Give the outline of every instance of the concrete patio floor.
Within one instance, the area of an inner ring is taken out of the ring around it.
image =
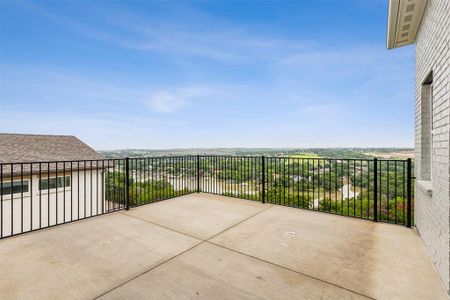
[[[207,194],[193,194],[132,209],[0,240],[0,298],[7,299],[221,299],[448,299],[419,237],[415,231],[404,227],[367,221]]]

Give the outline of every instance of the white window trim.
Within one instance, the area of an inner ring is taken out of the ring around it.
[[[69,175],[58,176],[44,177],[46,176],[37,179],[38,181],[38,195],[40,191],[42,195],[43,193],[47,194],[49,190],[51,192],[49,193],[55,192],[55,194],[57,189],[59,193],[60,192],[64,192],[64,188],[67,191],[71,189],[72,185],[72,177],[73,176]],[[70,179],[70,184],[69,186],[57,187],[48,189],[40,189],[40,185],[42,180],[50,180],[56,178],[66,178],[64,177],[69,177]]]
[[[23,192],[13,193],[12,195],[12,199],[15,199],[23,197],[29,197],[31,189],[31,186],[30,179],[23,179],[23,183],[27,182],[28,187],[28,191],[21,193]],[[11,193],[7,193],[9,194],[0,195],[0,199],[5,200],[10,200],[11,198]],[[4,187],[5,184],[10,184],[11,182],[10,180],[6,180],[2,182],[3,186],[0,185],[0,188]],[[21,183],[22,181],[21,179],[17,179],[12,181],[14,182],[12,183],[17,182]]]
[[[429,99],[430,103],[429,102],[430,108],[430,167],[429,165],[430,171],[430,181],[434,180],[433,179],[433,162],[434,142],[434,136],[435,132],[434,123],[434,114],[433,93],[433,82],[431,82],[430,87],[429,95]]]

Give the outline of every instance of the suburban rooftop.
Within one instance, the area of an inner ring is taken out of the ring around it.
[[[100,154],[76,137],[69,135],[49,135],[27,134],[20,134],[0,133],[0,163],[24,162],[41,161],[62,161],[85,160],[92,160],[104,158]]]

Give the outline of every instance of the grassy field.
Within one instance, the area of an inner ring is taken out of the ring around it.
[[[414,158],[414,151],[394,151],[390,152],[371,152],[363,153],[370,156],[379,158],[384,159],[401,159],[403,160],[409,158]]]
[[[297,158],[301,159],[312,158],[320,158],[322,157],[317,154],[313,153],[301,153],[297,154],[293,154],[288,156],[291,158]]]
[[[287,160],[287,164],[301,163],[303,161],[300,159],[317,159],[321,158],[321,156],[317,154],[313,153],[296,153],[298,154],[294,154],[287,156],[290,158],[288,162]]]

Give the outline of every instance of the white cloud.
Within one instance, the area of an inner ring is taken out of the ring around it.
[[[306,48],[291,55],[288,55],[279,61],[280,63],[278,67],[281,71],[285,72],[289,70],[315,77],[320,76],[322,80],[328,79],[335,80],[363,79],[368,80],[378,79],[385,80],[389,80],[396,76],[404,78],[405,74],[404,66],[411,66],[414,58],[410,49],[398,49],[398,51],[387,51],[383,45],[371,44],[361,44],[355,43],[351,45],[343,47],[329,47],[317,45],[310,48]]]
[[[172,93],[162,90],[164,91],[159,91],[150,97],[148,104],[152,109],[158,112],[172,112],[177,110],[186,104],[188,100],[182,96]]]
[[[24,3],[24,7],[48,19],[66,29],[86,38],[111,44],[118,47],[141,51],[159,52],[179,56],[191,56],[223,62],[236,62],[243,63],[251,61],[247,58],[271,60],[275,58],[280,59],[288,52],[298,50],[312,43],[308,42],[285,39],[264,32],[263,28],[242,27],[226,21],[211,17],[196,10],[188,9],[192,17],[187,20],[180,25],[173,25],[178,23],[176,12],[171,20],[156,17],[152,18],[144,17],[138,12],[122,8],[102,7],[101,11],[96,15],[97,20],[101,20],[100,25],[91,23],[81,23],[69,14],[63,15],[36,3]],[[203,25],[208,23],[207,28]]]
[[[157,112],[167,113],[176,111],[187,105],[192,101],[203,97],[212,93],[214,88],[210,87],[194,86],[187,86],[169,90],[158,90],[152,94],[147,102],[148,106],[153,110]]]
[[[133,148],[147,147],[148,148],[156,148],[160,146],[170,146],[170,144],[164,144],[167,140],[167,130],[174,131],[174,128],[179,128],[184,126],[183,121],[167,118],[145,117],[145,114],[139,115],[131,115],[120,113],[104,113],[97,111],[88,110],[84,111],[58,110],[54,111],[38,110],[30,111],[0,110],[0,132],[40,134],[58,134],[75,135],[96,149]]]

